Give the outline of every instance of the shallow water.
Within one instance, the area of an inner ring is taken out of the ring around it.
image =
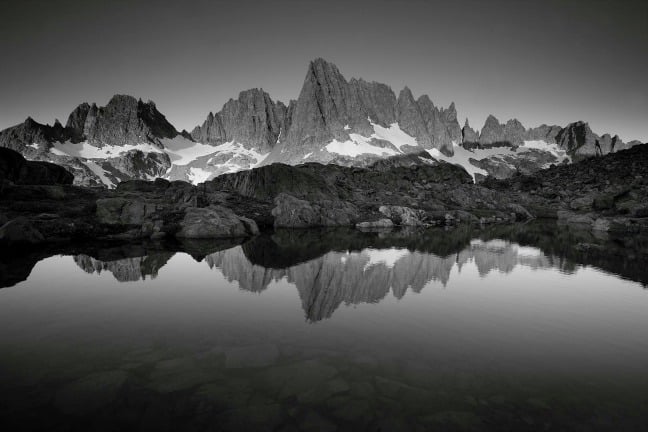
[[[190,430],[643,430],[648,426],[648,297],[643,240],[602,238],[552,225],[540,224],[483,230],[468,228],[369,233],[345,230],[280,231],[237,244],[207,242],[179,245],[78,246],[74,255],[43,253],[38,256],[3,258],[5,268],[33,268],[24,281],[5,278],[4,285],[16,284],[0,291],[0,419],[13,429]]]

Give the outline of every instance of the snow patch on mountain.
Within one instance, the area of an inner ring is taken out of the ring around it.
[[[195,142],[179,135],[172,139],[163,139],[162,143],[164,147],[164,151],[168,154],[173,165],[186,165],[197,159],[197,158],[211,154],[217,151],[217,147],[212,145]]]
[[[558,144],[551,144],[546,142],[542,140],[527,140],[529,141],[524,141],[523,146],[519,147],[518,150],[523,152],[532,149],[545,151],[550,153],[554,155],[561,162],[566,159],[568,160],[570,159],[566,151],[560,148]]]
[[[391,142],[395,146],[403,153],[402,147],[406,145],[414,147],[419,146],[415,138],[409,135],[401,129],[398,123],[393,123],[387,128],[381,126],[381,125],[372,123],[375,132],[371,137]]]
[[[202,183],[206,181],[211,177],[213,173],[200,168],[195,167],[191,167],[188,171],[187,176],[188,180],[193,184],[197,184]]]
[[[84,160],[83,162],[101,181],[105,185],[109,188],[113,188],[116,186],[113,181],[107,176],[108,172],[95,162],[91,160]]]
[[[93,145],[87,142],[74,143],[68,141],[63,143],[55,142],[50,150],[54,155],[77,157],[87,159],[105,159],[119,156],[133,150],[138,150],[147,153],[162,153],[163,149],[149,143],[130,144],[120,145],[105,145],[99,146]]]
[[[488,156],[483,156],[477,153],[483,153],[483,150],[474,151],[465,149],[465,148],[453,142],[453,146],[454,156],[448,156],[435,149],[427,150],[431,155],[438,160],[442,160],[454,164],[462,166],[473,178],[475,181],[475,174],[487,175],[486,171],[470,163],[470,159],[480,159]],[[493,151],[490,155],[495,154]]]
[[[358,134],[349,134],[351,139],[343,142],[336,140],[334,140],[325,146],[326,150],[332,153],[336,153],[344,156],[355,157],[365,154],[372,154],[382,156],[392,156],[398,154],[398,151],[391,148],[381,147],[370,143],[371,139]]]

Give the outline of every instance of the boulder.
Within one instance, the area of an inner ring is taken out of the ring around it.
[[[362,229],[383,228],[390,228],[394,226],[394,225],[391,219],[384,218],[374,221],[368,221],[360,222],[356,224],[356,228]]]
[[[311,206],[310,202],[296,198],[289,194],[281,193],[274,200],[276,206],[272,209],[271,213],[275,219],[274,225],[277,227],[290,227],[294,228],[315,226],[320,224],[320,216],[316,210]]]
[[[0,227],[0,244],[3,244],[7,246],[18,245],[36,244],[41,243],[45,240],[44,236],[33,225],[29,220],[23,217],[19,217],[6,223]]]
[[[142,225],[148,215],[152,215],[157,209],[156,204],[147,203],[140,199],[134,199],[116,197],[114,198],[105,198],[96,200],[96,215],[97,219],[100,223],[112,225]]]
[[[524,220],[533,219],[534,217],[526,208],[521,205],[514,203],[510,203],[512,204],[508,204],[507,209],[511,211],[515,216],[516,221],[517,220]]]
[[[236,215],[231,209],[216,205],[204,208],[188,207],[185,211],[184,217],[180,223],[180,229],[175,235],[179,238],[193,239],[206,238],[224,238],[241,237],[258,234],[259,230],[255,222],[250,219]]]
[[[402,206],[379,206],[379,212],[391,219],[395,224],[409,226],[424,226],[428,224],[427,217],[425,211]]]
[[[275,199],[275,206],[271,212],[274,217],[274,223],[275,227],[283,227],[300,228],[320,226],[346,226],[351,225],[358,216],[357,208],[353,205],[345,201],[327,200],[312,203],[308,201],[299,199],[289,194],[281,193]]]

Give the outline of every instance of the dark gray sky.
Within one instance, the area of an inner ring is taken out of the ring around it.
[[[490,112],[502,121],[515,116],[527,126],[587,120],[596,133],[617,133],[625,140],[648,140],[648,2],[644,0],[570,0],[554,1],[500,0],[434,1],[414,0],[334,1],[293,0],[263,1],[138,1],[0,0],[0,129],[23,121],[29,114],[38,121],[51,123],[58,117],[63,123],[72,109],[83,100],[104,105],[114,93],[124,93],[155,101],[158,107],[178,129],[190,129],[244,88],[263,87],[274,98],[285,102],[298,96],[309,60],[320,56],[337,64],[347,79],[355,76],[388,84],[397,92],[407,84],[417,97],[426,92],[437,105],[446,106],[455,100],[461,123],[467,115],[472,125],[480,128]]]

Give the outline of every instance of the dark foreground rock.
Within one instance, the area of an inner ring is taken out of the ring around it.
[[[509,222],[534,216],[503,194],[472,183],[470,176],[460,167],[444,162],[436,162],[414,155],[407,155],[363,168],[354,168],[313,163],[297,166],[276,164],[223,176],[197,186],[181,181],[170,182],[160,179],[153,181],[133,180],[120,183],[114,190],[51,183],[31,185],[16,183],[15,176],[3,180],[0,196],[0,212],[7,221],[21,218],[43,236],[43,242],[95,239],[110,239],[114,240],[180,238],[185,239],[243,237],[255,235],[261,230],[274,227],[363,226],[411,225],[418,226],[448,225],[464,222]],[[12,238],[8,243],[19,241]]]
[[[537,217],[551,217],[568,224],[578,224],[597,231],[638,232],[648,230],[648,145],[644,144],[603,156],[585,159],[577,163],[557,166],[529,175],[519,175],[503,180],[488,178],[482,185],[507,195]]]
[[[222,176],[197,186],[181,181],[124,181],[114,190],[81,187],[65,184],[20,184],[4,178],[0,192],[0,222],[10,222],[22,217],[20,224],[34,228],[25,231],[28,241],[16,235],[5,235],[5,244],[97,239],[118,240],[180,238],[223,238],[252,236],[265,229],[285,227],[296,228],[346,226],[365,229],[398,226],[446,226],[464,223],[476,224],[507,223],[547,217],[599,231],[640,232],[648,228],[648,146],[640,145],[628,150],[584,160],[578,163],[550,168],[533,175],[519,175],[507,180],[488,179],[481,184],[475,184],[461,167],[414,156],[398,157],[363,168],[312,163],[296,166],[276,164]]]
[[[74,177],[69,171],[62,167],[52,163],[40,161],[28,161],[19,153],[8,148],[0,147],[0,180],[6,180],[18,184],[27,185],[46,184],[50,185],[55,184],[72,184]]]

